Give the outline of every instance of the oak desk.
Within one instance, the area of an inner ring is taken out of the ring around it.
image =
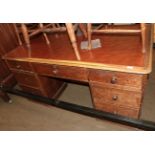
[[[102,43],[102,48],[94,49],[90,51],[84,50],[80,50],[80,42],[85,38],[79,37],[77,38],[81,60],[77,60],[72,48],[68,35],[64,33],[57,35],[49,35],[51,43],[49,46],[44,42],[42,36],[34,38],[31,42],[31,49],[29,50],[24,46],[19,46],[4,57],[9,67],[14,74],[19,84],[24,91],[27,91],[35,94],[53,98],[57,96],[61,91],[64,84],[64,80],[71,80],[75,82],[79,82],[89,84],[93,102],[95,108],[105,111],[135,118],[138,118],[140,114],[142,100],[148,75],[151,71],[152,61],[152,26],[148,27],[146,38],[147,42],[147,52],[142,54],[142,49],[140,36],[136,34],[132,35],[107,34],[103,35],[93,35],[94,38],[99,38]],[[133,25],[133,29],[138,28]]]

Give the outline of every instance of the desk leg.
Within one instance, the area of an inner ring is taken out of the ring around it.
[[[0,91],[0,97],[6,102],[11,102],[11,100],[7,93],[1,90]]]

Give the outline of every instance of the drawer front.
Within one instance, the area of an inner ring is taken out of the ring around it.
[[[34,88],[29,87],[22,85],[20,85],[21,89],[26,92],[30,93],[41,96],[45,96],[46,97],[41,91],[41,90]]]
[[[140,110],[138,109],[134,109],[126,107],[122,107],[118,105],[107,105],[100,103],[101,102],[96,99],[95,102],[96,102],[95,107],[97,110],[101,110],[102,111],[111,113],[120,115],[129,117],[133,118],[137,118],[137,119],[139,118]]]
[[[32,67],[31,67],[29,62],[15,61],[11,60],[7,60],[8,64],[11,69],[23,70],[28,71],[32,71]]]
[[[51,76],[54,77],[62,78],[67,79],[82,81],[88,81],[88,73],[87,69],[78,67],[62,66],[58,65],[54,65],[38,64],[33,64],[34,69],[38,74]]]
[[[28,86],[38,88],[39,86],[38,80],[37,79],[35,75],[36,74],[31,73],[17,72],[13,71],[14,75],[17,80],[17,81],[19,84]]]
[[[93,98],[97,99],[97,103],[95,99],[94,103],[95,101],[95,104],[102,104],[106,106],[114,106],[116,105],[126,107],[133,108],[139,108],[141,104],[142,100],[142,93],[138,92],[135,92],[123,90],[111,88],[106,87],[99,85],[93,85],[95,84],[91,85],[91,89],[93,97]]]
[[[115,86],[121,85],[124,86],[135,87],[137,89],[142,89],[143,83],[143,75],[139,75],[126,73],[114,72],[107,71],[95,70],[90,70],[89,76],[89,80],[91,81],[100,82],[103,84],[109,84]]]

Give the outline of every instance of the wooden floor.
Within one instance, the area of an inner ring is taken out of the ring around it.
[[[144,55],[141,51],[142,47],[141,46],[141,38],[139,34],[130,35],[122,34],[118,35],[112,34],[100,34],[98,35],[94,34],[92,39],[96,39],[98,38],[101,40],[102,46],[101,48],[90,50],[92,51],[86,50],[80,50],[80,45],[81,41],[86,40],[86,39],[82,37],[78,37],[78,46],[82,62],[90,62],[107,64],[124,65],[130,66],[143,67],[144,65]],[[13,52],[9,53],[9,58],[25,58],[29,57],[32,58],[39,58],[57,60],[65,60],[78,61],[75,55],[68,36],[66,33],[61,33],[57,34],[53,34],[49,35],[49,36],[51,43],[50,45],[47,45],[42,35],[31,40],[31,49],[29,52],[25,46],[20,46],[12,51]]]

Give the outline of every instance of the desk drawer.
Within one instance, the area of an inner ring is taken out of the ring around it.
[[[87,69],[78,67],[63,66],[57,65],[52,65],[40,64],[36,64],[34,63],[33,65],[34,69],[38,74],[50,76],[55,77],[67,79],[82,81],[88,81],[88,73]]]
[[[28,71],[32,71],[32,69],[29,62],[15,61],[11,60],[7,60],[8,64],[11,69],[15,69]]]
[[[44,95],[41,90],[34,88],[22,85],[20,85],[21,89],[26,92],[37,95],[42,96],[48,97]]]
[[[95,105],[95,107],[97,110],[101,110],[102,111],[111,113],[120,115],[124,116],[138,119],[140,114],[140,113],[139,109],[134,109],[126,107],[122,107],[117,105],[110,105],[100,104],[100,103],[98,100],[95,102],[99,103]]]
[[[91,89],[93,97],[94,98],[96,99],[94,101],[96,106],[96,104],[101,104],[107,106],[114,106],[116,105],[125,107],[134,108],[139,108],[141,104],[142,100],[142,93],[140,92],[128,91],[124,90],[116,89],[105,87],[101,85],[93,84],[91,84]]]
[[[34,73],[30,73],[22,72],[13,71],[14,75],[17,80],[17,82],[21,85],[22,85],[38,88],[39,86],[39,84],[37,79]]]
[[[143,75],[131,74],[127,73],[115,72],[106,71],[98,70],[90,70],[89,76],[89,80],[92,81],[97,82],[101,82],[103,84],[109,84],[115,86],[120,86],[118,85],[122,86],[135,87],[137,89],[142,89],[143,85]]]

